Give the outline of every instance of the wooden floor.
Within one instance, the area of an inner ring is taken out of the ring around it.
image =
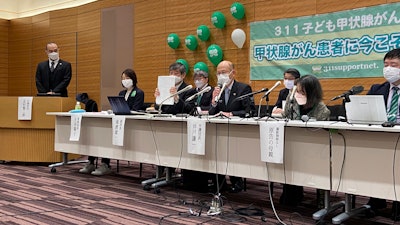
[[[298,207],[290,207],[279,205],[279,197],[282,191],[282,185],[274,184],[272,201],[269,196],[268,182],[247,179],[247,191],[238,193],[221,192],[220,198],[223,202],[222,213],[215,216],[207,215],[214,193],[200,193],[181,189],[179,184],[163,187],[157,193],[153,190],[143,190],[141,183],[144,179],[154,177],[155,169],[152,165],[143,165],[142,177],[139,176],[139,164],[120,161],[118,171],[115,160],[112,160],[113,174],[100,177],[77,173],[82,164],[58,167],[56,173],[50,173],[50,169],[46,165],[6,162],[0,165],[0,224],[131,224],[275,224],[279,224],[278,216],[283,224],[332,224],[331,220],[332,216],[338,214],[340,210],[331,215],[326,216],[323,221],[314,221],[311,216],[316,210],[316,190],[306,188],[304,200]],[[359,216],[348,220],[343,224],[363,224],[367,225],[396,224],[389,218],[390,209],[382,210],[381,215],[369,219],[364,216]],[[358,206],[366,203],[368,198],[358,196],[356,200]],[[342,200],[344,195],[332,193],[332,199],[337,200]],[[275,214],[272,208],[273,202],[275,207]]]

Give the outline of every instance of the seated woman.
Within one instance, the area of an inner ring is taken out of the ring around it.
[[[298,79],[296,87],[294,95],[291,93],[287,96],[286,102],[285,109],[282,116],[292,120],[300,120],[306,118],[314,118],[319,121],[324,120],[329,120],[330,112],[326,105],[322,102],[323,93],[320,82],[315,76],[311,75],[305,75]],[[292,185],[284,184],[282,194],[280,198],[280,203],[282,204],[296,206],[302,201],[303,197],[303,187]],[[292,95],[294,99],[290,99]]]
[[[137,87],[137,77],[135,71],[131,69],[126,69],[122,72],[121,79],[121,83],[124,88],[125,89],[119,92],[119,96],[124,96],[131,110],[136,111],[144,109],[144,92]],[[109,158],[102,158],[100,166],[96,170],[94,163],[96,157],[90,156],[88,158],[89,162],[81,169],[78,171],[81,173],[89,173],[93,175],[98,175],[96,176],[105,175],[111,173],[110,160]]]

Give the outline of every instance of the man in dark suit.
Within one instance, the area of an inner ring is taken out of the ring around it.
[[[210,90],[201,94],[199,94],[189,101],[185,101],[185,111],[192,115],[196,115],[202,112],[207,112],[207,114],[210,108],[212,97],[212,95],[214,88],[209,86],[208,72],[200,70],[196,70],[198,71],[195,71],[193,76],[195,87],[188,93],[189,97],[195,95],[200,92],[206,89],[207,88],[211,88]]]
[[[49,60],[39,63],[37,67],[36,74],[36,86],[39,93],[51,95],[59,95],[63,97],[67,97],[68,95],[67,88],[70,82],[71,78],[71,65],[70,63],[59,58],[59,50],[57,44],[51,42],[46,45],[46,49],[45,51],[48,56]]]
[[[296,81],[300,78],[300,73],[297,69],[291,68],[290,68],[285,71],[284,72],[284,82],[285,88],[280,90],[277,101],[272,111],[273,114],[282,114],[283,112],[283,101],[286,101],[286,99],[288,95],[290,90],[292,90],[295,85]]]
[[[211,115],[219,114],[223,115],[227,117],[237,116],[242,117],[251,116],[251,113],[255,111],[255,107],[253,97],[245,98],[242,100],[237,101],[236,98],[241,96],[252,92],[251,87],[247,84],[241,83],[234,80],[236,73],[233,63],[229,61],[221,61],[217,67],[217,72],[218,84],[222,86],[226,84],[225,90],[221,93],[221,87],[215,87],[212,97],[213,99],[209,113]],[[216,99],[219,95],[221,99]],[[218,100],[217,102],[214,100]]]
[[[383,95],[386,103],[386,107],[388,114],[388,120],[392,122],[398,123],[400,122],[399,111],[399,98],[397,97],[400,93],[400,49],[393,49],[387,53],[384,57],[384,63],[383,74],[386,82],[379,84],[373,84],[367,94],[370,95]],[[372,212],[375,214],[377,210],[382,208],[386,208],[386,202],[384,199],[370,198],[368,203],[371,207]],[[392,213],[392,219],[396,220],[396,221],[400,220],[400,206],[399,202],[393,202]]]
[[[250,86],[246,84],[238,82],[234,79],[236,75],[236,73],[233,62],[227,61],[223,61],[218,64],[217,69],[217,74],[218,82],[222,87],[225,86],[225,88],[221,94],[221,89],[219,86],[214,89],[212,97],[212,103],[208,113],[211,115],[215,115],[220,114],[221,116],[230,117],[235,116],[244,117],[251,116],[255,109],[254,100],[252,96],[245,98],[241,100],[236,100],[236,98],[241,96],[253,92]],[[231,188],[230,192],[238,192],[242,191],[243,187],[243,179],[239,177],[230,176]],[[219,95],[220,99],[217,99]]]
[[[184,81],[184,79],[186,75],[186,69],[184,65],[178,62],[174,62],[176,63],[171,64],[169,68],[169,75],[175,77],[175,86],[171,87],[170,92],[171,96],[172,95],[183,89],[188,86]],[[163,113],[172,114],[174,115],[178,113],[186,113],[185,108],[185,101],[190,95],[190,91],[185,91],[187,92],[183,92],[178,95],[174,96],[174,104],[172,105],[162,105],[162,111]],[[157,87],[154,94],[156,98],[160,95],[160,93]],[[156,109],[158,109],[158,105],[156,105]]]

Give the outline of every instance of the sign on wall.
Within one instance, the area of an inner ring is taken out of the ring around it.
[[[400,46],[400,3],[393,3],[332,13],[294,18],[257,22],[250,23],[250,80],[273,80],[282,79],[284,70],[292,67],[297,69],[303,74],[313,74],[320,78],[343,78],[366,77],[377,77],[382,76],[383,60],[385,53]]]

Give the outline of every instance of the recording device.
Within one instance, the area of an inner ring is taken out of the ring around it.
[[[262,88],[262,89],[257,91],[246,94],[243,95],[236,98],[235,101],[242,100],[250,96],[252,96],[256,94],[258,94],[269,90],[266,88]]]
[[[193,86],[191,85],[189,85],[185,87],[179,91],[175,92],[177,93],[172,94],[161,102],[159,106],[158,113],[159,114],[161,114],[162,108],[163,103],[167,100],[173,97],[189,90],[192,89]]]
[[[222,94],[227,85],[226,81],[225,83],[223,83],[222,87],[218,96],[216,96],[216,98],[214,100],[217,104],[218,102],[219,101]],[[220,84],[217,85],[220,86]]]
[[[211,86],[207,86],[207,87],[200,91],[187,98],[185,101],[188,102],[192,100],[197,96],[202,94],[206,92],[209,92],[211,90]]]
[[[281,81],[277,81],[272,88],[267,91],[263,97],[263,98],[268,96],[270,93],[271,92],[278,86],[281,84]]]
[[[351,89],[345,92],[344,93],[333,98],[330,100],[333,101],[350,95],[353,95],[361,93],[364,89],[364,87],[362,86],[353,86]]]
[[[317,120],[314,118],[310,117],[307,115],[302,115],[301,118],[302,121],[305,122],[314,122]]]

